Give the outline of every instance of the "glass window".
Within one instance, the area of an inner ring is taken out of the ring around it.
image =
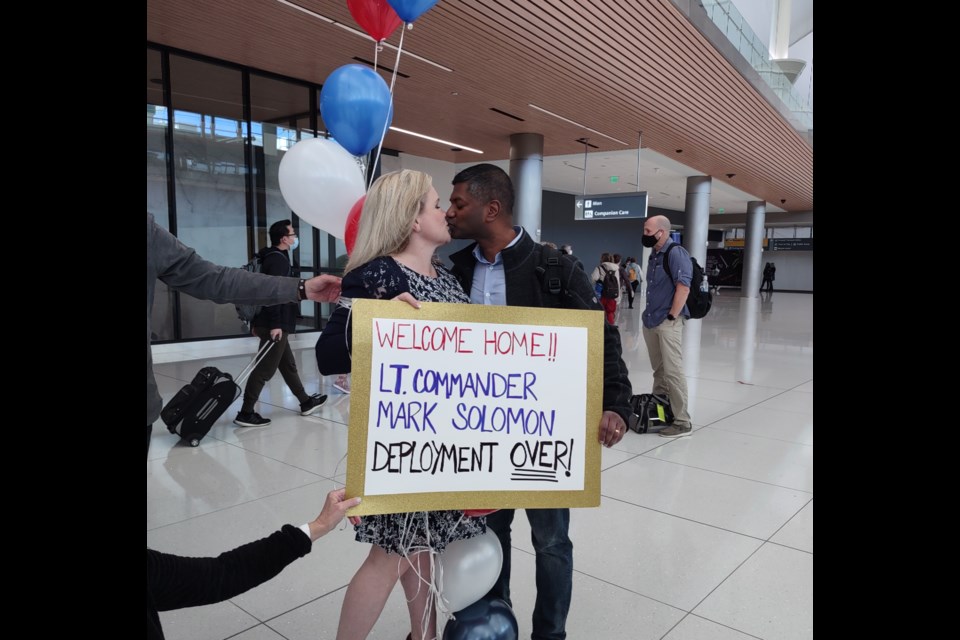
[[[250,77],[250,87],[252,144],[254,153],[256,220],[264,220],[267,227],[280,220],[291,220],[298,233],[299,245],[292,255],[295,275],[308,279],[316,274],[314,228],[306,221],[298,217],[285,202],[279,187],[279,167],[285,153],[301,138],[313,137],[312,132],[304,132],[301,125],[305,123],[309,129],[310,113],[310,87],[252,73]],[[316,328],[316,303],[305,301],[300,304],[300,316],[297,320],[297,330],[312,330]]]
[[[279,190],[279,165],[285,153],[300,140],[315,136],[319,114],[311,111],[311,103],[318,104],[320,92],[316,85],[284,79],[167,52],[163,47],[147,48],[148,209],[167,230],[175,225],[177,236],[206,260],[221,265],[242,266],[258,251],[269,244],[268,228],[279,220],[290,219],[299,235],[299,246],[292,256],[295,275],[308,278],[323,272],[341,273],[346,259],[344,242],[316,229],[289,209]],[[181,294],[178,319],[173,315],[178,295],[158,281],[152,321],[154,341],[240,335],[241,329],[233,304],[216,304]],[[330,304],[301,303],[297,330],[316,330],[322,326],[321,319],[330,315]],[[243,94],[245,73],[249,78],[249,96]],[[170,88],[169,103],[164,100],[164,81]],[[163,78],[164,60],[168,59],[168,78]],[[244,118],[245,104],[249,110],[250,122]],[[171,183],[175,199],[170,202]],[[172,147],[166,146],[172,132]]]
[[[147,54],[147,185],[147,211],[154,214],[157,223],[169,229],[167,194],[166,153],[166,132],[168,120],[168,109],[164,102],[161,57],[161,52],[148,49]]]
[[[206,260],[222,265],[239,266],[248,261],[250,254],[246,199],[246,168],[244,156],[245,128],[243,118],[242,76],[240,71],[170,54],[173,143],[175,174],[177,236]],[[233,305],[198,300],[188,295],[181,295],[182,339],[239,334],[240,325]]]
[[[148,49],[147,54],[147,188],[147,212],[152,213],[157,224],[169,230],[169,217],[167,189],[166,134],[168,119],[168,109],[164,101],[161,52]],[[164,283],[157,281],[155,290],[151,321],[152,340],[174,340],[173,302],[175,296]]]

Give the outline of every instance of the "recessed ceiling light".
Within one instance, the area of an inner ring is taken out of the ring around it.
[[[571,120],[530,103],[529,102],[528,106],[549,115],[584,129],[588,131],[592,132],[619,143],[625,146],[629,146],[627,143],[602,133],[580,123]]]
[[[457,143],[444,140],[407,130],[401,129],[392,125],[389,130],[391,130],[436,142],[453,147],[457,147],[463,150],[470,151],[476,153],[481,154],[484,153],[480,150],[461,145]]]
[[[493,107],[488,108],[494,112],[505,116],[521,122],[525,121],[524,118],[515,115]]]

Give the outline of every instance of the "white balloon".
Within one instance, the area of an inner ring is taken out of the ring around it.
[[[356,159],[335,141],[321,138],[309,138],[299,141],[284,154],[279,167],[279,184],[282,195],[288,206],[299,216],[312,225],[338,238],[343,238],[345,225],[352,205],[365,193],[364,179]]]
[[[492,587],[499,576],[503,560],[503,552],[499,541],[495,533],[488,529],[484,534],[468,539],[451,542],[438,557],[438,572],[437,581],[440,595],[449,610],[454,613],[480,600]]]

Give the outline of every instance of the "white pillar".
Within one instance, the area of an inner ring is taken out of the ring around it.
[[[772,60],[783,59],[788,58],[791,11],[791,0],[774,0],[774,4],[772,17],[773,23],[771,31],[770,45],[769,52]]]
[[[743,267],[740,302],[740,318],[738,334],[738,355],[736,381],[746,384],[751,384],[755,358],[757,321],[759,310],[759,299],[758,295],[761,272],[760,263],[762,259],[765,213],[765,201],[749,201],[747,207],[747,222],[745,230]]]
[[[513,211],[515,224],[522,226],[536,242],[540,242],[541,211],[542,203],[543,137],[540,133],[521,133],[510,135],[510,168],[509,173],[514,186],[515,200]]]
[[[685,209],[684,244],[690,254],[702,267],[706,262],[706,249],[708,233],[709,210],[712,180],[709,176],[692,176],[687,178]],[[702,319],[687,319],[684,324],[683,338],[682,342],[684,371],[688,378],[699,374]]]

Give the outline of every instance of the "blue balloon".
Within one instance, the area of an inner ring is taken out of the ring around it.
[[[413,22],[436,4],[439,0],[387,0],[388,3],[405,23],[409,23]]]
[[[322,87],[320,105],[323,122],[338,143],[355,156],[364,155],[378,145],[385,128],[392,122],[393,108],[389,89],[383,78],[369,67],[357,64],[349,64],[338,68],[331,73]]]
[[[518,624],[510,606],[503,599],[482,599],[455,613],[453,619],[449,620],[444,629],[442,640],[517,640],[519,635]]]

